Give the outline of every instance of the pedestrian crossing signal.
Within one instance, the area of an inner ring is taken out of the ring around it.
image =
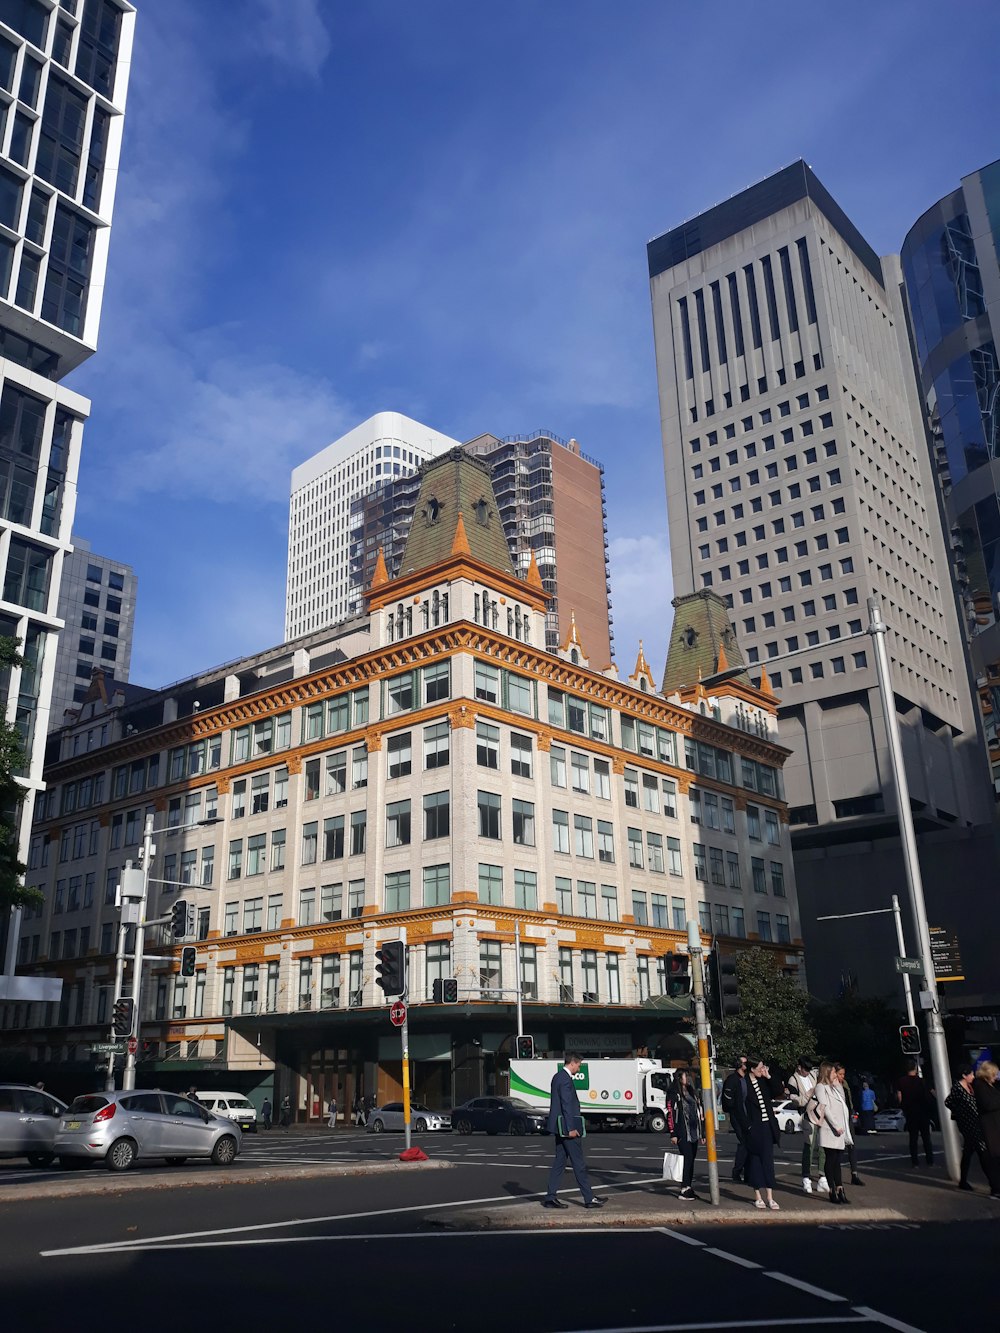
[[[516,1038],[516,1058],[524,1060],[530,1060],[534,1058],[534,1040],[532,1036],[528,1035],[518,1035]]]
[[[904,1055],[919,1055],[921,1051],[921,1043],[919,1029],[914,1025],[902,1025],[899,1029],[901,1050]]]
[[[443,1003],[458,1003],[458,983],[456,978],[445,978],[442,983],[443,989]]]

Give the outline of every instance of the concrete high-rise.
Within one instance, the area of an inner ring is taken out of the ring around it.
[[[59,599],[59,617],[65,623],[59,638],[50,711],[50,730],[64,726],[66,709],[78,711],[86,696],[95,670],[101,670],[117,682],[128,682],[134,625],[137,579],[131,566],[94,553],[87,541],[74,534],[73,547],[64,560]]]
[[[337,623],[353,613],[351,569],[362,560],[351,556],[351,506],[387,480],[413,474],[423,462],[456,446],[459,442],[396,412],[379,412],[294,469],[291,478],[285,628],[286,640]]]
[[[83,425],[89,413],[88,400],[62,386],[61,380],[95,351],[105,279],[136,11],[124,0],[64,0],[57,8],[40,0],[23,0],[0,9],[0,86],[4,90],[0,163],[0,552],[0,634],[20,638],[25,662],[4,680],[4,715],[19,726],[28,748],[20,852],[24,860],[35,790],[39,788],[56,654],[60,577],[70,546]]]
[[[845,877],[862,900],[889,892],[883,860],[872,848],[896,836],[895,799],[871,651],[866,637],[868,596],[878,594],[888,625],[893,680],[917,829],[927,835],[971,828],[987,819],[989,798],[960,623],[909,344],[898,261],[879,257],[805,163],[800,161],[648,243],[674,587],[681,594],[709,588],[724,597],[751,668],[766,669],[780,701],[780,740],[794,752],[784,769],[807,947],[823,943],[807,919],[845,903]],[[829,986],[833,952],[818,950],[809,977]]]
[[[901,249],[902,270],[939,484],[947,519],[956,586],[961,594],[990,753],[995,791],[1000,795],[1000,358],[1000,164],[999,160],[964,178],[959,188],[930,207],[910,229]]]

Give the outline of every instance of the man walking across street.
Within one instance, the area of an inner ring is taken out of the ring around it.
[[[723,1110],[729,1118],[737,1137],[737,1145],[732,1172],[732,1181],[739,1183],[743,1182],[748,1156],[747,1149],[740,1126],[742,1120],[738,1118],[738,1111],[745,1103],[747,1092],[747,1056],[738,1056],[735,1069],[725,1080],[722,1088],[721,1101]],[[735,1115],[733,1108],[738,1097],[740,1105]]]
[[[557,1192],[567,1161],[571,1167],[587,1208],[598,1208],[604,1206],[606,1199],[594,1197],[582,1151],[582,1139],[585,1132],[582,1114],[574,1080],[581,1067],[582,1059],[579,1054],[570,1052],[565,1055],[564,1066],[552,1078],[547,1128],[556,1138],[555,1155],[549,1178],[547,1193],[542,1205],[548,1208],[565,1208],[569,1206],[557,1197]]]
[[[272,1104],[269,1098],[265,1097],[261,1108],[262,1126],[264,1130],[271,1130],[272,1126]]]

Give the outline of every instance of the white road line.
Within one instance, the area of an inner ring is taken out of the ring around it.
[[[297,1218],[274,1222],[172,1234],[141,1240],[107,1242],[40,1252],[41,1257],[61,1257],[76,1255],[119,1252],[165,1242],[197,1240],[204,1237],[245,1235],[291,1227],[350,1221],[373,1217],[388,1216],[417,1212],[429,1212],[496,1203],[515,1205],[538,1201],[544,1195],[540,1192],[514,1198],[508,1195],[485,1197],[391,1208],[307,1218]],[[649,1184],[653,1178],[638,1178],[622,1184],[637,1185]],[[570,1193],[576,1190],[565,1189],[558,1193]]]
[[[764,1276],[791,1286],[815,1296],[833,1302],[845,1302],[847,1297],[827,1291],[804,1281],[776,1271],[763,1271]]]
[[[763,1265],[726,1251],[713,1247],[705,1247],[705,1253],[714,1255],[748,1269],[762,1269]]]
[[[706,1248],[706,1242],[696,1238],[674,1230],[664,1227],[657,1227],[656,1231],[693,1247]]]
[[[874,1310],[868,1307],[852,1307],[855,1313],[862,1314],[872,1321],[880,1323],[900,1333],[922,1333],[922,1331],[914,1326]]]
[[[728,1330],[761,1328],[770,1329],[785,1327],[797,1329],[821,1325],[842,1327],[848,1324],[857,1324],[869,1322],[863,1318],[840,1317],[785,1318],[730,1321],[671,1323],[660,1323],[653,1325],[633,1325],[611,1328],[570,1330],[569,1333],[692,1333],[703,1330],[709,1333],[714,1330]]]

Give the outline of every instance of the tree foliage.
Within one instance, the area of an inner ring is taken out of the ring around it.
[[[792,1070],[799,1056],[815,1051],[816,1035],[807,1016],[809,998],[794,978],[786,976],[774,954],[763,948],[753,946],[736,956],[736,971],[742,1008],[739,1014],[713,1026],[722,1064],[733,1064],[739,1054],[757,1054],[769,1061],[772,1072]]]
[[[24,906],[42,901],[37,890],[25,888],[22,880],[27,867],[18,860],[18,839],[19,817],[25,791],[15,778],[27,766],[27,757],[21,733],[15,725],[4,720],[0,722],[0,909],[5,911],[14,906]],[[18,651],[20,640],[0,636],[0,676],[23,663]]]

